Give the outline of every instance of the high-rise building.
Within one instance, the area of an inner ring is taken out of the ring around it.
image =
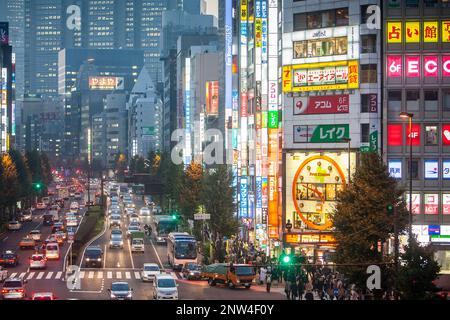
[[[14,77],[15,57],[12,46],[9,45],[9,28],[7,22],[0,22],[0,91],[1,95],[0,102],[0,152],[7,152],[14,143],[15,120],[13,116],[14,112],[14,96],[13,85],[15,80]]]

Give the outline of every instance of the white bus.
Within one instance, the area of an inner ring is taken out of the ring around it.
[[[197,243],[195,237],[190,235],[186,233],[173,232],[168,235],[167,242],[168,262],[174,270],[181,270],[186,262],[197,263]]]
[[[160,244],[165,243],[168,236],[171,232],[175,232],[177,230],[177,226],[178,222],[171,217],[172,216],[164,215],[157,216],[153,215],[151,218],[151,223],[152,235],[156,242]]]

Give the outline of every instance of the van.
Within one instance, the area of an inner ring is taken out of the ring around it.
[[[50,260],[50,259],[55,260],[59,260],[60,254],[59,247],[58,243],[53,242],[47,244],[45,250],[46,254],[46,258]]]

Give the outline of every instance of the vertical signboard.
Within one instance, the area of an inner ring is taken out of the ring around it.
[[[248,217],[248,178],[245,176],[241,176],[240,181],[240,202],[239,200],[240,206],[240,218],[244,218]]]

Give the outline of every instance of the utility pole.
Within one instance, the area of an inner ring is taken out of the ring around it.
[[[394,245],[395,273],[396,273],[395,278],[395,282],[394,299],[398,301],[398,286],[399,266],[399,240],[398,223],[398,219],[397,210],[395,206],[393,207],[394,215]]]

